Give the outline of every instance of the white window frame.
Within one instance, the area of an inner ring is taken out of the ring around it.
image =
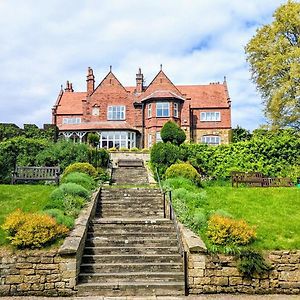
[[[115,121],[124,120],[126,119],[126,110],[124,105],[114,105],[112,106],[108,106],[107,111],[107,120]]]
[[[168,102],[157,102],[156,105],[156,117],[170,117],[170,103]],[[158,111],[162,112],[161,113],[161,115],[158,114]],[[167,112],[167,114],[164,113]]]
[[[179,114],[179,107],[178,103],[174,103],[174,117],[178,118]]]
[[[148,118],[151,118],[152,116],[152,106],[150,102],[148,105]]]
[[[80,124],[81,122],[81,118],[75,117],[70,118],[66,117],[64,117],[62,121],[63,124]]]
[[[200,121],[206,122],[210,122],[221,121],[221,113],[219,112],[213,111],[215,112],[201,112],[200,115]]]
[[[100,114],[100,108],[98,106],[94,106],[93,108],[92,106],[92,116],[99,116]]]
[[[152,134],[149,133],[148,136],[148,148],[151,148],[152,146]]]
[[[161,137],[160,131],[157,131],[156,134],[156,143],[161,142],[163,141]]]
[[[201,137],[201,142],[209,145],[220,145],[221,143],[221,137],[217,135],[206,135]]]

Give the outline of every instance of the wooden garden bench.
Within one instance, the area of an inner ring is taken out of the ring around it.
[[[246,186],[255,187],[289,187],[293,186],[293,184],[290,178],[270,178],[263,175],[262,173],[258,172],[232,172],[231,175],[232,187],[235,187],[234,186],[238,187],[239,183],[242,183],[248,185]]]
[[[57,185],[58,183],[59,185],[60,167],[38,167],[30,166],[32,167],[17,166],[15,170],[15,171],[12,172],[12,184],[16,184],[17,182],[24,181],[37,181],[41,180],[50,181],[55,181]]]

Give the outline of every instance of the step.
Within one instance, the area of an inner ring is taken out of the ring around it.
[[[142,262],[136,263],[138,262],[123,263],[125,262],[117,263],[114,262],[110,263],[104,263],[82,263],[80,269],[80,273],[119,273],[128,272],[132,273],[139,272],[165,272],[182,271],[182,263],[180,262],[176,263],[172,262],[151,262],[145,263],[147,262]]]
[[[123,281],[125,282],[111,283],[82,283],[76,286],[78,291],[77,296],[81,297],[86,296],[108,296],[112,297],[139,296],[180,296],[184,295],[184,285],[182,281],[157,282],[145,281],[134,282],[132,281]]]
[[[94,225],[90,225],[88,229],[89,232],[97,233],[101,234],[118,232],[119,233],[126,233],[126,232],[130,233],[135,232],[139,233],[144,232],[155,232],[159,233],[164,232],[173,232],[174,230],[174,226],[170,225],[164,226],[160,225],[154,226],[146,226],[142,225],[128,226],[123,226],[125,225],[119,226],[118,225],[112,226],[101,226],[100,224],[96,224]]]
[[[173,221],[164,218],[156,219],[151,219],[131,218],[123,218],[119,219],[107,218],[95,218],[92,220],[92,224],[116,224],[129,225],[127,224],[136,225],[144,225],[142,224],[149,225],[169,224],[173,223]]]
[[[113,283],[113,282],[117,283],[121,281],[143,282],[146,280],[157,282],[179,281],[184,280],[184,276],[183,272],[176,271],[170,272],[147,272],[141,271],[143,272],[126,272],[120,273],[122,272],[110,273],[80,273],[78,277],[79,277],[79,282],[84,283],[89,283],[93,282],[95,283],[102,282],[102,283],[106,282]]]
[[[87,239],[93,239],[91,238],[98,239],[109,240],[113,239],[114,241],[119,240],[123,240],[121,241],[127,240],[131,241],[130,240],[139,238],[140,239],[155,240],[162,238],[167,239],[176,239],[177,237],[176,232],[175,231],[171,232],[115,232],[107,233],[89,232],[87,234]]]
[[[152,247],[134,246],[112,247],[107,246],[109,247],[85,247],[84,252],[85,255],[117,255],[115,254],[122,255],[126,254],[137,255],[142,255],[161,254],[159,255],[166,254],[172,254],[177,255],[179,250],[177,246],[173,247],[163,247],[165,246],[157,247]]]
[[[177,253],[175,254],[143,254],[139,255],[133,254],[95,254],[91,255],[85,254],[82,257],[82,263],[112,263],[110,262],[119,263],[134,263],[141,262],[145,263],[149,262],[154,263],[178,263],[182,262],[182,257]]]

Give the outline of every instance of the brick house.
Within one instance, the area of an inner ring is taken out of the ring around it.
[[[88,68],[87,81],[87,88],[85,92],[74,92],[72,84],[67,82],[66,88],[61,90],[52,111],[52,123],[58,127],[60,135],[69,138],[82,142],[86,140],[88,132],[98,133],[100,137],[100,147],[109,148],[113,147],[120,148],[130,148],[134,147],[147,148],[160,140],[160,130],[166,121],[173,120],[185,131],[187,139],[196,143],[221,144],[226,144],[230,142],[231,124],[231,102],[228,92],[226,78],[223,83],[213,83],[206,85],[174,85],[161,69],[148,86],[144,86],[143,75],[140,68],[136,77],[136,86],[124,87],[116,77],[111,70],[99,84],[95,87],[95,79],[92,68]]]

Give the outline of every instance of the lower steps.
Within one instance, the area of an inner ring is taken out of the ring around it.
[[[100,200],[97,209],[97,216],[90,222],[78,278],[79,282],[77,286],[77,296],[85,297],[94,296],[120,297],[125,296],[175,296],[184,295],[184,279],[183,262],[179,250],[177,234],[173,222],[163,217],[163,204],[161,195],[159,190],[146,187],[125,188],[116,186],[116,187],[102,189]],[[131,167],[128,174],[126,168],[119,168],[115,177],[118,181],[123,169],[122,180],[133,180],[130,176],[137,173]],[[138,182],[146,182],[148,180],[139,178]]]

